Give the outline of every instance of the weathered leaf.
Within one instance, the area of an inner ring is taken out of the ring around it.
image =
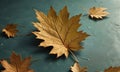
[[[93,8],[90,8],[89,13],[90,17],[93,18],[101,19],[109,14],[107,11],[104,11],[108,8],[97,7],[99,8],[95,7],[91,7]]]
[[[72,67],[71,65],[71,71],[74,72],[87,72],[87,68],[85,67],[80,67],[79,63],[77,62],[76,61]]]
[[[120,72],[120,66],[118,67],[110,67],[103,72]]]
[[[17,26],[17,24],[7,24],[6,27],[1,31],[6,33],[5,34],[9,37],[14,37],[18,31],[16,28]]]
[[[64,54],[67,58],[69,53],[68,51],[70,50],[75,51],[76,51],[83,48],[82,47],[81,45],[80,47],[80,42],[81,42],[86,39],[85,38],[89,36],[88,34],[82,31],[77,31],[81,24],[79,24],[79,22],[81,14],[79,15],[74,16],[70,18],[69,19],[69,14],[66,6],[59,12],[58,16],[55,11],[52,7],[51,7],[48,13],[48,15],[46,15],[43,13],[37,10],[35,10],[36,12],[37,18],[39,21],[40,22],[35,22],[33,23],[34,25],[39,31],[32,32],[37,36],[37,39],[41,39],[45,40],[39,45],[46,47],[49,46],[53,46],[53,48],[50,52],[50,54],[57,54],[57,57],[59,57],[63,55]]]
[[[10,63],[7,62],[9,61],[3,60],[0,61],[2,65],[2,66],[6,69],[1,72],[35,72],[33,70],[29,69],[31,57],[25,58],[23,61],[20,56],[21,55],[17,55],[14,53],[13,52],[10,58]]]

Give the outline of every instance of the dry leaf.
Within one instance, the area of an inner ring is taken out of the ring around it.
[[[120,72],[120,67],[110,67],[103,72]]]
[[[99,8],[95,7],[91,7],[93,8],[90,8],[89,13],[90,17],[93,18],[101,19],[109,14],[107,11],[104,11],[108,8],[97,7]]]
[[[6,33],[5,34],[9,37],[14,37],[18,31],[16,28],[17,26],[17,24],[7,24],[6,27],[1,31]]]
[[[17,55],[14,53],[13,52],[10,58],[10,63],[9,63],[5,60],[0,61],[2,65],[2,66],[6,69],[1,72],[35,72],[33,70],[29,69],[31,57],[25,58],[23,61],[20,56],[21,55]]]
[[[81,14],[79,15],[74,16],[70,18],[69,19],[69,15],[66,5],[59,13],[57,16],[55,10],[51,7],[48,13],[48,15],[45,15],[45,14],[41,12],[36,10],[37,20],[38,18],[39,22],[35,22],[33,23],[34,25],[39,31],[32,32],[37,36],[37,39],[41,39],[45,40],[39,45],[46,47],[49,46],[53,46],[53,48],[50,52],[50,54],[57,54],[57,57],[59,57],[63,55],[66,55],[64,56],[68,57],[69,51],[68,53],[69,50],[76,51],[83,48],[82,47],[81,45],[80,47],[80,42],[84,40],[85,40],[85,38],[89,36],[88,34],[82,31],[77,31],[81,24],[79,24]]]
[[[76,61],[72,67],[71,65],[71,71],[74,72],[87,72],[87,68],[85,67],[80,67],[79,63],[77,62]]]

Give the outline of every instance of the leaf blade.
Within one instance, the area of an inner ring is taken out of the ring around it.
[[[80,48],[81,50],[81,47],[79,43],[83,40],[85,40],[88,36],[88,34],[78,32],[77,30],[80,26],[82,24],[79,24],[79,19],[80,21],[81,14],[79,15],[75,15],[77,16],[71,17],[69,20],[69,15],[66,5],[62,10],[61,9],[59,13],[57,16],[55,10],[51,7],[49,11],[47,16],[41,12],[36,12],[37,18],[40,21],[35,23],[34,21],[33,25],[39,30],[32,33],[38,37],[35,38],[39,39],[43,39],[44,41],[41,43],[40,43],[39,47],[40,45],[45,47],[49,46],[53,46],[53,47],[49,54],[57,54],[57,57],[59,57],[63,55],[65,55],[67,58],[69,54],[69,49],[75,51],[79,50]],[[73,46],[78,48],[75,48],[77,49],[71,47],[70,49],[70,42],[76,37],[83,37],[83,39],[79,38],[77,39],[79,40],[74,40],[74,41],[77,46]],[[87,36],[83,36],[79,34],[84,34]],[[39,17],[41,18],[38,18]]]

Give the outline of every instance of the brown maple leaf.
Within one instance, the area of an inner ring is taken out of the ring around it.
[[[7,24],[6,27],[1,31],[6,33],[5,34],[9,37],[14,37],[18,31],[16,28],[17,26],[17,24]]]
[[[91,9],[90,7],[89,14],[91,18],[101,19],[109,14],[107,11],[104,11],[108,8],[98,7],[92,7]]]
[[[80,67],[79,63],[77,62],[76,61],[72,67],[71,65],[71,71],[74,72],[87,72],[87,68],[85,67]]]
[[[39,21],[40,22],[35,22],[33,23],[34,25],[39,31],[32,32],[37,36],[37,39],[41,39],[45,40],[39,45],[46,47],[49,46],[53,46],[52,51],[51,49],[50,54],[57,54],[57,57],[59,57],[63,55],[64,54],[67,58],[69,53],[68,51],[70,50],[75,51],[76,51],[83,48],[82,47],[81,45],[80,47],[80,42],[81,42],[86,39],[85,38],[89,36],[88,34],[82,31],[77,32],[78,28],[82,25],[80,24],[79,23],[81,14],[79,15],[74,16],[70,18],[69,19],[69,14],[66,6],[59,12],[58,16],[55,11],[52,7],[51,7],[48,13],[48,15],[45,15],[44,13],[37,10],[35,10],[36,12],[37,18]]]
[[[29,69],[31,57],[28,57],[23,60],[21,59],[20,55],[17,55],[13,52],[10,58],[10,62],[9,64],[6,60],[2,60],[0,61],[2,65],[2,66],[6,69],[1,72],[35,72],[33,70]]]
[[[120,66],[118,67],[110,67],[103,72],[120,72]]]

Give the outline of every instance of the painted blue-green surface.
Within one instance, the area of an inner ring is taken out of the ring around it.
[[[102,71],[110,66],[120,66],[120,4],[120,0],[0,0],[0,59],[6,58],[10,58],[9,57],[12,51],[16,51],[15,52],[22,55],[23,57],[32,56],[33,60],[38,59],[40,60],[38,61],[32,62],[31,68],[35,70],[35,72],[69,72],[69,69],[71,65],[73,65],[74,62],[70,55],[68,59],[63,58],[65,57],[61,57],[58,59],[56,59],[55,56],[51,55],[48,54],[50,50],[41,48],[38,47],[39,41],[40,40],[36,40],[34,35],[27,35],[31,33],[31,32],[35,30],[35,29],[32,24],[33,21],[37,21],[34,10],[32,9],[37,9],[47,14],[48,10],[49,10],[50,6],[53,6],[57,12],[65,6],[67,6],[70,14],[70,16],[76,15],[82,13],[83,15],[80,22],[83,24],[79,30],[82,30],[86,32],[92,36],[89,37],[82,43],[84,48],[82,51],[78,51],[76,54],[79,59],[80,65],[88,67],[88,72],[91,72]],[[89,19],[86,15],[88,12],[89,8],[94,6],[99,7],[104,7],[108,8],[107,12],[110,12],[110,15],[106,18],[102,20],[96,21]],[[19,24],[18,27],[19,32],[18,32],[16,37],[7,39],[4,35],[3,37],[1,30],[6,26],[4,25],[11,23]],[[90,60],[81,59],[83,58],[87,58]]]

